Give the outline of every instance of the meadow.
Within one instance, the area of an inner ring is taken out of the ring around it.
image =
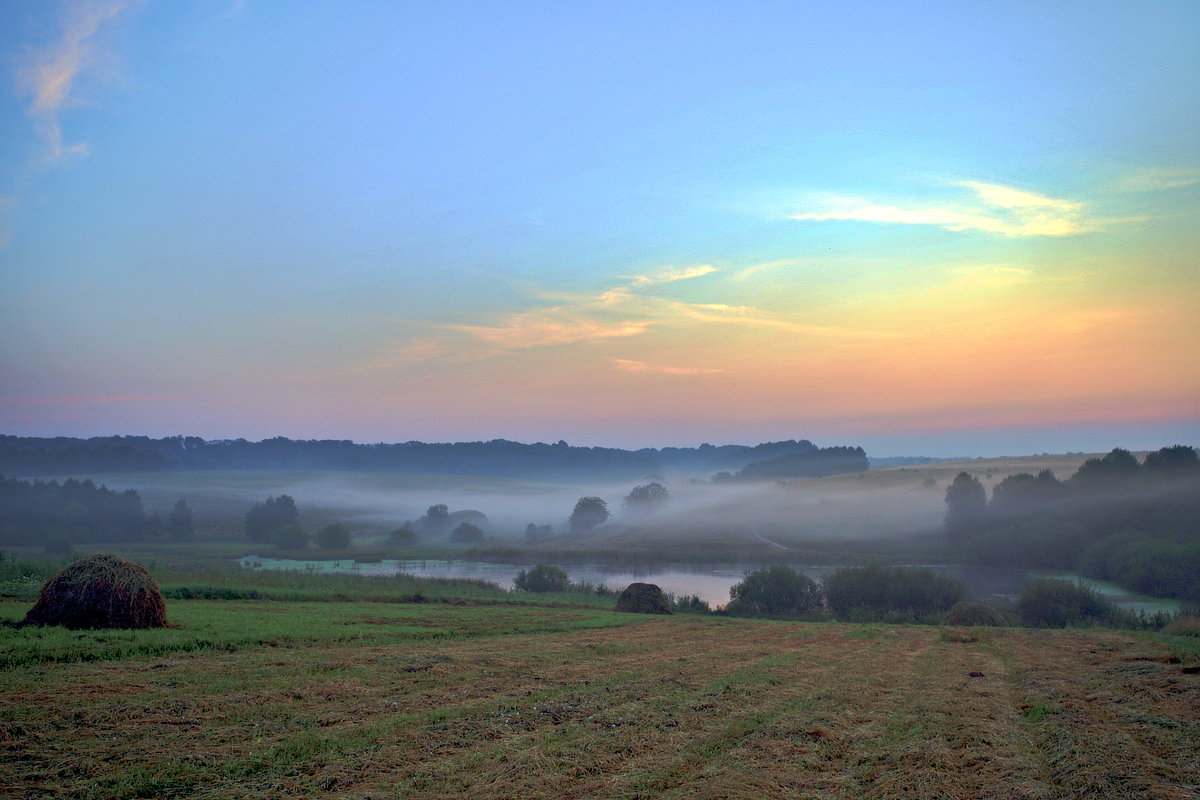
[[[229,797],[444,798],[699,797],[970,798],[1195,798],[1200,781],[1200,650],[1194,637],[1090,631],[1043,631],[785,622],[682,615],[655,617],[560,605],[481,605],[463,598],[456,603],[170,600],[167,609],[174,628],[147,632],[5,629],[0,687],[0,796],[30,798]],[[0,619],[17,620],[29,603],[0,602]]]

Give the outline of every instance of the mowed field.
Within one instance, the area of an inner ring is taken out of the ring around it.
[[[0,636],[10,666],[0,674],[0,797],[384,798],[1200,798],[1200,657],[1193,638],[1152,638],[1107,631],[947,630],[932,627],[779,622],[691,616],[653,617],[582,608],[337,602],[177,601],[168,606],[176,630],[102,633],[4,629]],[[0,617],[18,619],[28,603],[3,602]]]

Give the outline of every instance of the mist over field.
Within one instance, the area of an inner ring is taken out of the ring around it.
[[[962,468],[975,470],[989,486],[1014,473],[1052,468],[1069,475],[1085,458],[1081,455],[923,464],[792,481],[712,482],[709,476],[678,474],[617,481],[534,482],[499,478],[401,473],[329,471],[271,471],[108,474],[92,476],[97,481],[141,491],[148,508],[164,510],[181,497],[187,498],[203,520],[231,517],[270,496],[286,494],[294,498],[303,518],[337,518],[369,536],[381,536],[408,521],[418,520],[432,504],[446,504],[450,511],[477,510],[489,518],[488,534],[500,540],[520,541],[528,524],[552,526],[560,537],[569,535],[568,519],[578,498],[595,495],[606,502],[612,518],[597,530],[568,538],[616,546],[627,536],[662,540],[664,545],[718,537],[734,547],[744,542],[752,553],[760,549],[762,537],[786,547],[814,539],[829,540],[907,535],[940,526],[945,513],[944,489]],[[623,501],[634,487],[657,481],[669,490],[669,499],[645,509],[626,507]]]
[[[1097,2],[498,0],[0,0],[0,798],[624,800],[1200,800],[1200,18],[1200,0]]]

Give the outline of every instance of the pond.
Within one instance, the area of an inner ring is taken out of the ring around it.
[[[566,567],[572,580],[604,585],[618,591],[634,581],[651,582],[676,595],[695,595],[715,606],[729,602],[729,589],[760,564],[678,565],[581,564]],[[274,559],[248,555],[238,562],[244,568],[388,576],[402,573],[425,578],[460,578],[484,580],[510,590],[517,571],[533,566],[454,560],[385,560],[373,562]],[[926,565],[930,568],[964,581],[975,598],[993,604],[1013,600],[1028,582],[1038,577],[1077,579],[1076,575],[1015,569],[956,565]],[[1122,607],[1152,613],[1158,611],[1178,612],[1178,602],[1136,595],[1110,582],[1080,579]],[[793,564],[793,568],[817,580],[838,566]]]

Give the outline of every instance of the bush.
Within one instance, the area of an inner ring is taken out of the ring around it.
[[[277,527],[269,533],[269,542],[278,548],[288,550],[297,550],[305,548],[309,541],[309,535],[299,524],[292,524]]]
[[[668,600],[673,611],[683,613],[698,613],[707,614],[712,612],[710,604],[706,601],[695,595],[688,595],[676,596],[672,594],[668,594]]]
[[[1007,624],[1003,615],[996,609],[984,603],[969,601],[960,601],[952,606],[940,623],[944,625],[967,626],[1003,626]]]
[[[775,565],[750,572],[737,584],[730,588],[731,600],[737,603],[736,608],[747,609],[755,613],[773,614],[802,613],[818,609],[821,604],[821,596],[817,584],[807,576],[787,566]]]
[[[827,603],[836,616],[853,621],[875,621],[898,622],[935,621],[955,604],[967,597],[966,585],[961,581],[926,568],[887,566],[841,567],[823,578],[823,584]]]
[[[323,549],[344,549],[350,546],[352,538],[350,530],[342,523],[332,523],[321,528],[316,535],[315,539],[317,546]]]
[[[514,580],[514,585],[517,590],[531,592],[564,592],[568,590],[570,582],[568,574],[560,568],[552,565],[538,564],[528,570],[520,570]]]
[[[1061,628],[1070,625],[1090,625],[1112,623],[1120,616],[1117,608],[1096,591],[1079,582],[1056,579],[1041,578],[1033,581],[1024,588],[1017,602],[1017,608],[1023,623],[1028,626]]]

